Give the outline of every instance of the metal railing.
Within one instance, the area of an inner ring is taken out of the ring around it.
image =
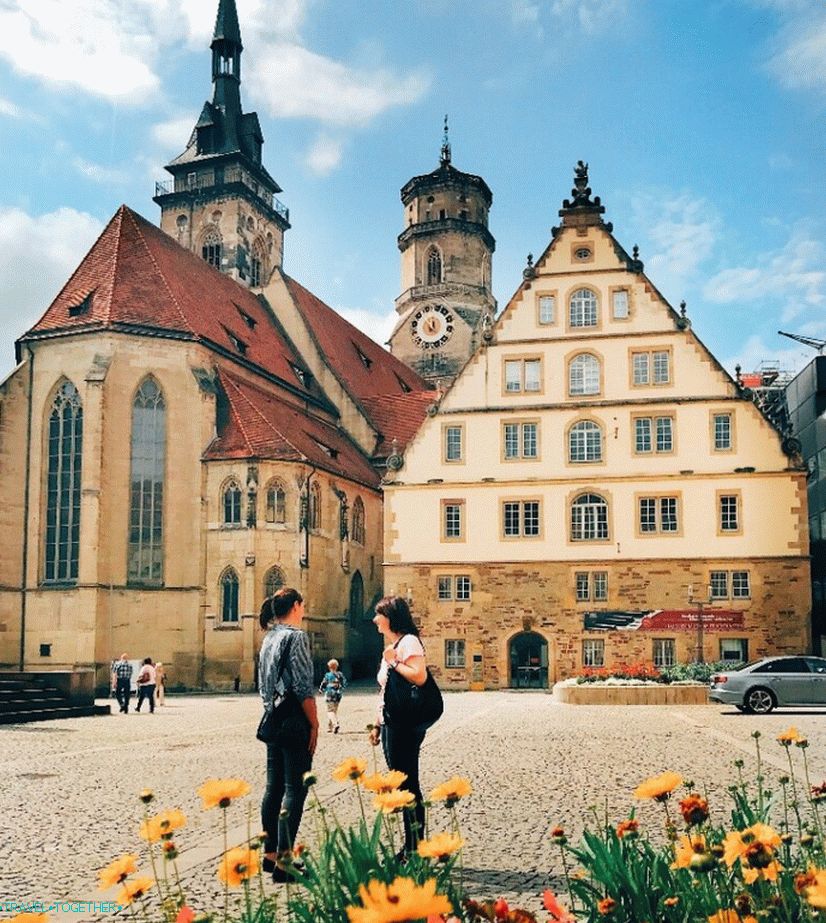
[[[237,183],[241,183],[253,192],[257,198],[288,222],[289,218],[289,209],[252,177],[239,168],[232,168],[224,171],[222,182],[217,182],[213,171],[181,175],[172,180],[155,182],[155,197],[185,192],[199,191],[207,189],[219,189]]]

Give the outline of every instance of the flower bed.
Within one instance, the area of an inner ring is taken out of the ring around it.
[[[609,680],[604,682],[584,684],[568,681],[555,684],[553,691],[554,698],[562,703],[577,705],[708,705],[708,691],[707,686],[695,683],[667,684],[635,681]]]

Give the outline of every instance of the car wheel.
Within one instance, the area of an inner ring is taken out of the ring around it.
[[[744,702],[745,709],[751,713],[762,714],[767,714],[773,710],[776,706],[777,702],[775,697],[771,691],[763,687],[756,687],[749,690],[746,695]]]

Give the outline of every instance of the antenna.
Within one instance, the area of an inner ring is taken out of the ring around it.
[[[806,336],[782,331],[778,331],[778,334],[796,341],[816,349],[821,356],[825,347],[826,349],[826,340]]]

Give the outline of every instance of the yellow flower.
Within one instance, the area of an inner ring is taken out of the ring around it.
[[[682,778],[677,773],[669,771],[650,778],[639,785],[634,792],[634,796],[639,799],[654,799],[660,801],[665,800],[675,788],[682,784]]]
[[[223,856],[217,872],[217,878],[231,887],[238,887],[244,881],[260,873],[259,854],[257,850],[253,850],[246,846],[241,846],[228,850]]]
[[[407,778],[406,774],[395,770],[391,770],[385,774],[377,773],[362,778],[362,785],[367,790],[378,793],[385,793],[393,791],[399,788]]]
[[[453,907],[446,896],[436,894],[436,879],[430,879],[419,887],[412,879],[397,877],[390,885],[377,881],[372,881],[366,886],[360,885],[358,893],[363,907],[351,906],[347,908],[349,923],[406,923],[406,921],[418,921],[431,915],[451,913]]]
[[[185,815],[178,809],[170,809],[163,812],[142,822],[139,831],[141,837],[151,843],[156,842],[162,838],[170,838],[175,830],[185,825],[186,821]]]
[[[118,894],[116,899],[119,904],[126,905],[131,903],[135,900],[144,897],[154,884],[154,880],[147,877],[143,877],[130,881],[126,881],[122,889]]]
[[[757,823],[742,831],[734,831],[727,834],[723,843],[723,861],[730,867],[739,859],[742,867],[743,879],[748,885],[760,878],[774,882],[781,867],[774,858],[774,852],[782,843],[781,837],[768,825]]]
[[[453,807],[454,804],[462,798],[471,794],[472,788],[468,779],[461,777],[454,777],[449,780],[436,787],[430,794],[430,801],[446,801],[448,807]]]
[[[812,906],[822,910],[826,910],[826,870],[819,870],[814,873],[814,884],[806,888],[806,895],[808,903]]]
[[[216,806],[227,809],[232,801],[250,793],[251,789],[249,783],[240,779],[230,778],[228,779],[210,779],[203,783],[197,790],[203,801],[203,809],[206,810]]]
[[[381,811],[386,814],[394,813],[413,804],[415,800],[413,793],[407,790],[395,790],[395,791],[377,794],[374,799],[373,804],[376,809]]]
[[[6,923],[46,923],[48,920],[48,913],[23,912],[16,915],[5,922]]]
[[[333,771],[332,775],[335,780],[342,782],[349,781],[358,782],[364,775],[367,764],[365,760],[353,757],[348,757],[337,766]]]
[[[758,868],[744,867],[742,871],[743,879],[746,884],[752,884],[760,878],[773,882],[777,881],[777,874],[783,867],[775,860],[771,860],[766,865]]]
[[[439,860],[444,860],[450,855],[460,850],[464,846],[465,841],[455,834],[447,833],[441,833],[433,836],[427,840],[423,840],[418,843],[417,850],[419,855],[425,858],[431,858]]]
[[[703,854],[706,850],[706,842],[704,836],[698,835],[691,837],[687,835],[681,835],[675,847],[675,862],[670,866],[672,869],[689,868],[691,864],[692,857],[696,854]]]
[[[121,884],[129,875],[137,872],[137,855],[127,854],[112,862],[98,873],[99,877],[99,890],[104,891],[117,884]]]
[[[778,735],[777,739],[780,744],[787,747],[796,742],[800,737],[798,730],[795,726],[791,726],[784,732]]]
[[[757,923],[756,918],[750,915],[743,918],[736,910],[719,910],[716,914],[708,917],[708,923]]]

